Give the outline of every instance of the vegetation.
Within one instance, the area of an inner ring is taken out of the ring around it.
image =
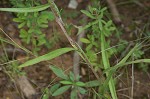
[[[144,43],[147,43],[149,38],[142,40],[138,39],[131,45],[130,50],[125,51],[125,49],[130,42],[124,41],[126,40],[121,39],[121,30],[118,30],[111,18],[108,14],[107,7],[101,7],[99,2],[94,3],[90,6],[88,6],[88,10],[80,10],[89,20],[85,26],[81,27],[75,26],[78,30],[78,35],[85,30],[87,31],[86,37],[80,39],[80,41],[84,43],[85,47],[81,48],[70,36],[68,32],[68,25],[62,20],[61,13],[56,4],[52,0],[48,0],[48,4],[41,4],[39,0],[35,1],[31,0],[10,0],[10,1],[14,8],[0,8],[0,12],[1,11],[15,12],[16,18],[13,19],[13,21],[18,23],[18,27],[20,30],[19,36],[25,44],[32,45],[32,51],[36,57],[32,59],[29,59],[25,62],[21,64],[18,62],[10,64],[14,66],[7,68],[7,72],[11,71],[10,75],[17,75],[18,73],[25,74],[20,70],[25,67],[31,66],[40,62],[45,61],[49,64],[48,62],[53,59],[61,55],[71,51],[76,51],[81,57],[83,62],[86,66],[86,68],[90,68],[93,73],[95,77],[95,80],[85,81],[81,81],[82,75],[75,75],[70,69],[69,73],[66,73],[66,70],[53,65],[49,65],[49,67],[53,72],[60,80],[56,82],[49,87],[44,90],[43,94],[42,99],[48,99],[52,96],[56,96],[60,95],[69,90],[70,90],[70,99],[77,99],[83,95],[91,94],[92,99],[118,99],[116,88],[117,82],[114,75],[118,69],[138,63],[140,68],[142,68],[146,73],[148,68],[148,63],[150,63],[150,59],[145,58],[143,48]],[[44,55],[38,56],[38,52],[43,45],[50,48],[52,42],[55,43],[59,41],[55,39],[50,39],[46,38],[46,34],[43,31],[43,29],[48,27],[49,21],[54,21],[54,18],[60,26],[64,34],[72,47],[59,48]],[[120,54],[121,59],[116,62],[114,56]],[[0,38],[1,42],[6,42],[12,44],[3,38]],[[21,47],[24,50],[28,53],[25,47]],[[13,43],[13,45],[20,48],[19,46]],[[112,41],[114,37],[117,41]],[[49,12],[49,6],[52,9]],[[5,62],[10,60],[4,59]],[[81,21],[86,21],[85,19]]]

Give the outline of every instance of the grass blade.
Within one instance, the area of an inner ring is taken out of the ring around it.
[[[60,48],[62,49],[58,49],[49,53],[38,57],[34,59],[32,59],[19,66],[19,68],[26,67],[40,62],[50,60],[59,56],[70,51],[75,50],[72,48]]]
[[[134,53],[134,51],[138,48],[139,44],[136,44],[129,52],[119,63],[112,67],[108,68],[104,70],[104,73],[108,72],[112,70],[114,71],[120,67],[124,66],[126,63],[126,62],[130,56]],[[144,58],[143,60],[145,61]],[[130,63],[132,64],[131,61]]]
[[[140,63],[150,63],[150,59],[140,59],[138,60],[132,61],[124,63],[118,64],[105,70],[104,69],[104,73],[117,70],[119,68],[126,65]]]
[[[118,64],[122,64],[126,62],[130,56],[134,53],[134,51],[138,48],[139,44],[136,44],[130,51]]]
[[[42,5],[34,7],[22,8],[0,8],[0,11],[15,12],[19,13],[32,12],[36,12],[44,10],[50,7],[50,5],[48,4],[44,4],[46,5]]]
[[[101,46],[102,56],[102,60],[104,65],[104,69],[106,69],[110,68],[110,65],[109,60],[107,56],[107,54],[105,50],[106,48],[105,47],[106,41],[105,40],[104,33],[101,33]],[[111,79],[109,80],[108,85],[109,83],[109,89],[111,93],[112,99],[117,99],[117,96],[114,82],[112,77],[113,76],[109,77],[109,73],[107,72],[106,71],[106,76]],[[105,84],[104,83],[104,85],[105,85]]]
[[[110,67],[104,70],[103,73],[106,73],[107,77],[108,76],[105,82],[104,88],[107,84],[108,84],[111,79],[112,76],[116,70],[117,69],[120,67],[122,67],[122,66],[134,63],[145,62],[149,62],[150,64],[150,59],[143,59],[130,62],[126,62],[129,58],[134,52],[134,51],[138,48],[139,44],[136,44],[129,52],[118,64],[112,67]],[[109,73],[108,74],[108,72],[109,72]]]

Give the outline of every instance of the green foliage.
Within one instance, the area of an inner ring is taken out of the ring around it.
[[[94,65],[96,69],[102,68],[106,69],[110,67],[109,57],[110,59],[111,57],[111,56],[117,52],[116,49],[117,48],[110,48],[110,40],[107,40],[105,39],[111,36],[113,31],[116,30],[116,29],[113,24],[111,20],[105,18],[108,18],[105,15],[107,9],[105,6],[104,8],[98,7],[89,7],[89,11],[85,10],[81,10],[81,12],[85,14],[88,17],[92,19],[92,22],[88,23],[88,27],[87,25],[82,29],[90,29],[90,33],[92,30],[92,33],[87,35],[87,38],[82,38],[81,41],[87,45],[86,50],[86,54],[88,57],[88,58],[92,64],[93,65]],[[109,89],[111,93],[113,99],[117,99],[116,91],[115,89],[115,85],[112,77],[111,76],[109,77],[108,73],[106,73],[106,75],[109,79],[110,77],[109,82],[108,80]],[[97,52],[101,50],[101,56],[100,56],[95,53],[99,53],[99,52]],[[101,57],[101,61],[99,61],[99,57]],[[100,67],[103,66],[105,67]],[[109,48],[111,49],[108,49]],[[106,87],[105,88],[106,90]]]
[[[50,93],[49,94],[49,90],[50,89],[46,88],[43,96],[42,99],[49,99]]]
[[[56,96],[62,94],[68,90],[70,87],[71,91],[71,96],[70,94],[71,99],[77,99],[77,94],[78,92],[82,94],[86,94],[87,93],[87,89],[84,88],[88,88],[100,86],[99,80],[98,82],[97,80],[86,82],[86,83],[79,81],[80,77],[81,76],[77,76],[75,80],[75,76],[71,71],[67,76],[64,71],[64,70],[61,69],[55,66],[50,66],[50,68],[57,76],[58,78],[59,76],[62,80],[59,81],[59,83],[53,85],[50,89],[51,94],[52,96]],[[61,84],[62,86],[62,87],[60,86]]]
[[[135,50],[133,54],[133,56],[135,60],[138,59],[142,58],[144,54],[144,51],[142,50],[142,46],[141,46]],[[148,64],[143,63],[139,63],[138,65],[138,69],[143,70],[141,71],[147,72],[148,68]]]
[[[149,67],[148,64],[144,63],[139,63],[138,65],[138,69],[139,69],[145,72],[148,72]]]
[[[3,65],[1,64],[1,68],[5,71],[2,72],[4,72],[13,80],[15,77],[20,76],[25,74],[25,72],[21,71],[22,70],[18,68],[18,62],[17,61],[13,61],[15,60],[13,55],[11,58],[10,56],[7,52],[7,51],[5,47],[6,46],[5,43],[9,43],[9,42],[5,40],[0,38],[0,43],[1,47],[0,48],[2,47],[3,50],[2,51],[3,54],[1,55],[0,62],[1,63],[5,63]],[[10,61],[12,61],[14,62],[6,63]]]
[[[60,86],[59,82],[58,84],[53,85],[49,90],[49,88],[45,88],[45,89],[42,99],[49,99],[50,95],[51,97],[53,92],[54,93]]]
[[[80,41],[86,44],[86,54],[88,57],[88,58],[90,61],[94,66],[96,70],[99,68],[104,68],[102,64],[102,61],[99,61],[99,55],[95,53],[99,53],[99,52],[101,49],[100,41],[101,42],[100,36],[101,32],[102,34],[103,32],[105,37],[110,37],[113,30],[114,31],[116,29],[113,24],[111,20],[108,20],[108,21],[104,18],[106,17],[105,14],[107,9],[106,7],[102,8],[100,7],[98,8],[89,6],[89,11],[85,10],[81,10],[81,12],[85,14],[88,17],[92,19],[92,21],[87,24],[87,25],[82,28],[78,28],[80,34],[82,30],[87,29],[88,29],[90,33],[92,30],[92,33],[87,34],[87,38],[83,38],[79,39],[82,40]],[[106,49],[109,48],[107,51],[107,57],[109,58],[114,54],[117,52],[117,48],[113,47],[114,48],[110,48],[110,40],[109,40],[105,43]]]
[[[85,83],[86,85],[86,87],[93,87],[100,86],[100,84],[101,86],[100,81],[96,80],[92,80],[94,81],[90,81]]]
[[[71,92],[71,99],[78,99],[77,94],[77,92],[74,88]]]
[[[110,47],[111,43],[111,37],[114,30],[116,30],[112,22],[105,14],[106,8],[100,8],[102,7],[97,8],[93,7],[89,7],[89,11],[85,10],[81,10],[81,12],[85,14],[87,17],[91,18],[91,22],[90,22],[84,27],[83,28],[77,27],[80,34],[82,30],[87,29],[89,33],[86,38],[81,38],[80,41],[86,44],[86,54],[88,57],[88,58],[92,64],[93,65],[94,65],[96,70],[100,68],[98,67],[105,69],[106,71],[105,71],[107,78],[105,82],[103,83],[103,87],[100,87],[105,90],[107,87],[107,85],[109,85],[109,89],[111,93],[113,99],[116,99],[117,97],[115,88],[115,84],[112,77],[114,72],[116,71],[116,69],[125,65],[133,63],[142,63],[141,68],[143,65],[143,70],[146,71],[147,67],[144,62],[149,63],[149,59],[147,60],[148,59],[137,60],[138,59],[143,57],[141,56],[145,53],[140,49],[140,43],[139,45],[137,44],[134,48],[130,50],[128,54],[126,54],[122,60],[117,64],[113,67],[112,66],[111,71],[107,72],[107,69],[110,69],[110,64],[109,60],[114,54],[121,53],[126,47],[128,43],[128,42],[119,38],[119,42],[114,47]],[[133,54],[136,61],[127,62],[127,60],[130,60],[130,58]],[[102,57],[97,54],[95,53],[101,53]],[[98,51],[102,50],[101,51],[101,52]],[[118,36],[120,35],[115,35]],[[105,67],[100,67],[103,66]],[[99,60],[100,58],[100,62]]]
[[[12,77],[16,77],[17,75],[20,76],[25,74],[25,72],[21,71],[22,70],[18,68],[18,63],[17,62],[13,62],[13,63],[7,66],[6,65],[7,70],[7,74],[8,72],[10,76],[11,74]]]
[[[50,89],[51,94],[55,92],[60,86],[59,82],[58,84],[53,85]]]
[[[141,63],[142,62],[145,67],[141,67],[146,71],[147,67],[146,69],[145,63],[150,63],[150,59],[140,59],[144,53],[141,49],[141,44],[136,44],[121,60],[121,61],[112,67],[110,67],[111,62],[109,60],[114,54],[122,52],[125,48],[127,42],[119,38],[118,46],[114,47],[110,47],[112,41],[111,36],[112,38],[112,34],[116,29],[111,19],[106,16],[107,7],[95,6],[93,7],[89,6],[89,10],[81,10],[81,12],[87,16],[89,19],[90,17],[90,22],[88,23],[83,27],[79,27],[75,26],[78,30],[78,34],[82,32],[85,28],[88,32],[87,36],[84,38],[80,38],[81,42],[85,43],[86,44],[85,53],[84,52],[80,47],[75,45],[76,44],[71,45],[75,48],[64,48],[58,49],[49,53],[35,58],[30,60],[19,66],[19,69],[17,64],[12,64],[12,71],[15,71],[15,73],[19,73],[21,68],[29,66],[43,61],[47,61],[73,50],[76,50],[83,59],[84,60],[89,60],[85,62],[87,62],[88,66],[93,65],[95,70],[93,73],[97,73],[98,69],[104,70],[103,73],[106,74],[106,80],[104,81],[95,80],[91,81],[85,82],[80,81],[80,77],[79,75],[75,75],[70,70],[69,74],[66,74],[64,70],[55,66],[49,66],[49,67],[53,72],[55,75],[61,79],[58,83],[53,85],[49,88],[46,88],[43,95],[42,99],[47,99],[51,96],[57,96],[62,94],[69,90],[71,90],[71,94],[70,95],[71,99],[77,99],[78,97],[78,93],[85,95],[89,90],[86,89],[93,87],[99,87],[98,93],[92,88],[95,92],[94,97],[97,98],[97,96],[101,98],[104,97],[109,97],[107,98],[117,99],[117,98],[114,79],[113,80],[113,75],[117,69],[129,64],[137,63]],[[48,27],[48,21],[50,21],[54,20],[54,17],[52,12],[48,11],[42,11],[48,8],[49,6],[48,4],[44,5],[40,5],[40,0],[35,1],[31,0],[11,0],[12,4],[18,8],[9,9],[11,8],[0,8],[1,11],[5,11],[18,12],[20,13],[16,14],[17,18],[15,18],[12,20],[19,23],[18,27],[20,30],[20,36],[25,43],[28,44],[32,43],[34,47],[34,52],[40,51],[39,50],[39,46],[44,45],[48,46],[47,39],[45,38],[46,34],[44,34],[41,30]],[[59,10],[55,4],[53,5],[53,1],[49,0],[50,5],[54,7],[51,8],[54,9],[56,15],[60,16]],[[127,60],[131,60],[131,55],[134,55],[135,60],[129,61]],[[76,17],[76,12],[74,15],[68,16],[71,17]],[[66,25],[68,30],[70,30],[70,26]],[[109,95],[108,91],[110,91],[111,95],[111,97]]]
[[[55,66],[50,66],[50,68],[57,76],[58,77],[62,78],[64,80],[59,81],[59,84],[61,84],[64,86],[60,87],[60,86],[56,88],[55,86],[58,85],[58,84],[53,85],[50,89],[53,89],[54,87],[57,89],[54,91],[52,91],[52,96],[56,96],[61,94],[68,90],[70,87],[71,89],[71,99],[76,99],[78,90],[81,94],[86,94],[87,90],[82,87],[86,87],[86,84],[80,81],[79,82],[80,76],[78,76],[77,75],[76,80],[74,75],[71,71],[69,74],[70,75],[66,75],[63,70]]]
[[[11,79],[17,78],[15,77],[20,76],[25,75],[25,71],[24,73],[21,69],[18,68],[18,62],[14,62],[10,64],[9,64],[4,67],[5,68],[4,71]],[[4,59],[3,62],[6,62],[6,59]],[[4,56],[2,57],[6,57],[8,56]],[[9,61],[8,59],[7,61]]]
[[[144,53],[141,49],[140,47],[136,49],[133,54],[134,59],[138,59],[141,58]]]
[[[52,21],[54,20],[54,16],[51,11],[44,11],[38,12],[39,9],[43,10],[49,7],[49,5],[44,5],[40,6],[38,5],[42,5],[40,3],[40,1],[34,1],[30,0],[26,1],[25,0],[21,1],[22,0],[17,1],[11,0],[11,2],[14,6],[15,7],[22,9],[21,8],[23,9],[21,10],[18,9],[16,12],[23,11],[21,12],[25,11],[27,12],[21,13],[16,13],[17,17],[13,19],[14,22],[18,22],[19,23],[18,27],[20,30],[20,37],[24,43],[25,42],[27,44],[32,44],[33,52],[36,54],[40,49],[39,47],[42,45],[46,45],[47,47],[47,41],[48,41],[46,37],[46,34],[42,32],[42,28],[43,29],[48,27],[48,21]],[[38,10],[33,12],[28,13],[28,10],[26,11],[25,8],[28,9],[29,9],[29,11],[34,10],[32,9]],[[36,8],[37,7],[33,8],[26,8],[28,7],[32,7],[36,6],[38,7]]]
[[[117,47],[117,52],[120,53],[125,49],[128,43],[126,40],[124,40],[120,39],[120,40]]]

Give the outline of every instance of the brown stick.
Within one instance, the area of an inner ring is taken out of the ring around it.
[[[121,21],[119,13],[114,2],[112,1],[114,0],[107,0],[107,2],[109,6],[111,12],[113,16],[114,21],[117,23],[121,23],[123,21]]]
[[[73,58],[73,71],[76,79],[77,74],[78,75],[80,75],[80,56],[75,50]],[[85,36],[85,30],[83,30],[79,35],[77,39],[77,43],[81,48],[82,50],[83,44],[80,40],[80,38],[86,37]],[[83,16],[83,20],[85,20],[85,23],[82,25],[86,25],[87,21],[87,16]],[[82,27],[84,26],[79,26]]]
[[[20,88],[20,89],[23,93],[27,99],[35,99],[36,93],[35,89],[34,89],[28,80],[26,76],[20,76],[20,77],[16,79],[17,84]]]
[[[113,0],[107,0],[108,5],[112,14],[114,22],[118,25],[119,25],[126,31],[124,32],[128,32],[126,33],[130,32],[130,29],[123,24],[121,19],[120,16],[120,15],[115,4]]]
[[[75,75],[75,76],[79,75],[80,71],[80,58],[79,54],[75,51],[74,53],[73,60],[73,71]],[[80,33],[77,39],[78,46],[79,45],[82,49],[83,44],[80,40],[81,37],[82,39],[85,35],[85,31],[82,31],[82,33]],[[82,27],[82,26],[81,25],[81,27]]]

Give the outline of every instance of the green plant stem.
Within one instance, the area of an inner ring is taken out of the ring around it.
[[[106,48],[105,47],[106,41],[105,40],[104,33],[101,33],[101,46],[102,56],[102,60],[104,65],[104,69],[106,69],[110,68],[110,65],[109,60],[107,56],[107,54],[105,50]],[[117,94],[116,93],[115,86],[112,76],[109,81],[109,90],[110,88],[111,95],[113,99],[117,99]],[[107,78],[109,73],[107,72],[106,72],[106,73]]]

